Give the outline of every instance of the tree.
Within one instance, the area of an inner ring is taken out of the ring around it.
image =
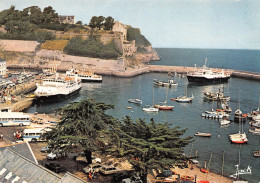
[[[106,114],[105,115],[105,111],[114,107],[103,103],[96,103],[89,99],[85,99],[80,102],[76,102],[69,105],[59,110],[60,115],[61,113],[61,122],[51,131],[45,134],[46,137],[50,144],[53,144],[55,149],[61,149],[65,152],[69,152],[74,151],[78,152],[83,150],[88,156],[86,157],[89,163],[92,163],[91,158],[91,152],[100,149],[98,148],[102,145],[102,141],[100,135],[104,129],[105,131],[109,125],[113,123],[114,118]]]
[[[89,26],[92,28],[98,28],[100,30],[103,25],[105,18],[106,17],[100,16],[99,17],[93,16],[90,21]]]
[[[172,124],[168,123],[155,123],[153,119],[148,123],[141,119],[138,119],[135,123],[131,118],[127,116],[118,126],[113,126],[113,127],[110,133],[111,137],[111,148],[106,151],[109,153],[111,153],[119,157],[126,157],[131,164],[135,170],[139,172],[144,183],[148,182],[147,181],[147,174],[152,172],[152,170],[157,170],[157,171],[172,167],[178,163],[184,162],[186,159],[183,153],[183,149],[187,144],[191,142],[192,137],[188,137],[180,138],[186,131],[186,129],[180,129],[180,127],[172,127]]]
[[[56,11],[50,6],[47,7],[45,7],[43,11],[44,18],[44,22],[47,23],[52,23],[56,21],[57,19],[58,21],[58,14],[54,12]]]
[[[81,25],[82,25],[82,21],[77,21],[76,24]]]
[[[106,30],[112,30],[114,23],[114,19],[110,16],[106,18],[105,17],[104,28]]]

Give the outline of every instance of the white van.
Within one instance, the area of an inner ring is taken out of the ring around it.
[[[23,140],[27,142],[34,142],[41,141],[45,141],[44,137],[43,139],[42,136],[42,135],[48,131],[52,130],[51,129],[45,128],[37,128],[33,129],[25,129],[24,131]]]

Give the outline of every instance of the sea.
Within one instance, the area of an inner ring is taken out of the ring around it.
[[[238,78],[231,78],[227,83],[200,85],[189,83],[185,75],[176,74],[172,78],[180,85],[170,88],[153,86],[153,79],[168,80],[169,76],[165,73],[148,73],[129,78],[123,78],[108,76],[103,76],[103,83],[83,83],[80,93],[66,100],[54,103],[36,103],[26,110],[26,112],[52,113],[58,108],[62,107],[70,103],[79,101],[85,98],[93,99],[96,101],[114,105],[114,109],[107,111],[107,113],[119,119],[129,116],[135,120],[139,118],[145,119],[148,123],[152,117],[157,123],[168,122],[187,130],[184,136],[193,136],[194,138],[192,143],[185,147],[185,154],[189,156],[198,156],[197,160],[203,165],[206,160],[211,171],[222,175],[222,166],[223,168],[223,175],[228,177],[236,173],[236,169],[235,165],[240,165],[240,169],[245,170],[250,166],[252,175],[239,175],[240,180],[246,180],[253,183],[260,183],[260,158],[253,157],[252,151],[260,150],[260,135],[255,135],[249,132],[250,127],[247,120],[243,125],[233,122],[226,126],[221,126],[218,120],[201,118],[201,114],[206,110],[216,109],[220,107],[219,103],[210,101],[204,98],[203,92],[207,91],[212,92],[216,92],[224,90],[225,95],[232,97],[229,104],[233,110],[230,117],[231,121],[234,117],[234,111],[239,108],[245,113],[249,113],[253,110],[258,108],[260,104],[260,81]],[[232,50],[210,49],[188,49],[156,48],[161,60],[159,61],[153,61],[148,64],[155,65],[193,66],[201,66],[205,64],[205,58],[207,58],[207,66],[211,67],[229,69],[242,70],[250,72],[260,72],[260,50]],[[142,111],[143,107],[153,104],[153,98],[155,103],[167,101],[167,104],[176,106],[172,111],[162,111],[150,113]],[[241,145],[235,144],[231,144],[229,140],[229,135],[240,131],[245,131],[250,142]],[[194,95],[194,99],[192,103],[178,103],[169,99],[186,94],[186,90],[188,96]],[[139,98],[143,100],[142,105],[127,103],[130,98]],[[195,132],[207,132],[213,135],[210,137],[194,137]],[[132,107],[130,110],[125,107]]]

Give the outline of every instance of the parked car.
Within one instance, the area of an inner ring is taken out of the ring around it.
[[[61,157],[61,155],[62,154],[58,153],[51,152],[51,153],[47,155],[47,159],[52,160],[54,160]]]
[[[120,170],[117,168],[111,165],[110,166],[104,165],[103,166],[100,171],[101,173],[105,175],[109,175],[117,173],[121,171],[122,170]]]
[[[130,178],[126,178],[121,181],[121,183],[143,183],[143,182],[139,176],[131,176]]]
[[[100,172],[100,171],[102,167],[102,165],[98,163],[93,163],[89,165],[83,169],[83,172],[88,174],[89,173],[89,169],[92,168],[96,173]]]
[[[173,171],[169,169],[170,170],[164,170],[156,176],[156,179],[163,179],[171,176],[175,174],[174,173]]]
[[[58,173],[64,171],[63,167],[61,167],[61,165],[55,162],[50,162],[52,163],[46,163],[45,166],[47,168],[50,170],[55,171],[53,172]]]
[[[49,145],[48,145],[44,147],[42,147],[41,152],[44,152],[47,153],[45,152],[50,153],[53,147]]]

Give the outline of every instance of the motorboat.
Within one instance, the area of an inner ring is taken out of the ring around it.
[[[220,121],[221,126],[222,125],[226,125],[230,124],[230,120],[224,119]]]
[[[81,88],[82,85],[81,80],[76,77],[75,78],[71,77],[59,77],[59,76],[58,72],[55,77],[43,79],[41,84],[38,83],[36,84],[37,88],[34,93],[37,99],[54,101],[57,100],[61,100],[66,98],[76,93],[78,93]]]
[[[180,96],[175,99],[171,98],[170,100],[174,100],[178,102],[184,103],[188,103],[192,102],[193,98],[194,100],[193,94],[192,97],[182,96]]]
[[[178,83],[174,82],[175,81],[170,79],[167,81],[159,81],[161,80],[154,79],[153,81],[154,85],[160,86],[171,87],[178,86]]]
[[[260,128],[260,120],[258,121],[250,121],[249,124],[250,125],[257,128]]]
[[[209,133],[205,133],[197,132],[196,131],[195,136],[208,137],[209,137],[213,134]]]
[[[202,117],[214,119],[220,119],[227,118],[225,119],[229,118],[229,114],[225,113],[226,112],[222,112],[211,110],[213,111],[205,111],[205,113],[202,113]]]
[[[205,60],[205,66],[204,64],[202,68],[197,68],[196,65],[193,71],[187,73],[186,75],[189,82],[212,83],[223,82],[227,82],[230,77],[230,74],[226,72],[224,72],[224,69],[221,69],[221,71],[217,70],[213,71],[213,69],[206,66],[207,61],[207,57]]]
[[[256,157],[260,157],[260,150],[256,151],[253,151],[253,156]]]
[[[252,117],[253,120],[256,121],[260,121],[260,114],[257,115]]]
[[[96,75],[92,69],[90,69],[89,71],[85,72],[76,70],[78,69],[73,68],[71,69],[67,71],[66,70],[66,75],[69,76],[77,76],[80,80],[81,78],[82,82],[102,82],[102,76],[100,75]]]
[[[249,133],[250,132],[254,134],[260,135],[260,129],[256,128],[252,128],[254,129],[249,129]]]
[[[129,99],[128,101],[129,103],[142,104],[142,100],[138,99]]]
[[[254,118],[260,114],[259,109],[258,107],[258,109],[251,111],[252,112],[247,114],[247,115],[249,119],[253,119],[254,116]]]
[[[232,111],[231,107],[225,102],[221,104],[222,110],[223,110],[228,113],[231,113]]]
[[[237,122],[245,122],[247,119],[247,114],[243,114],[241,110],[239,109],[238,108],[235,112],[234,121]]]

